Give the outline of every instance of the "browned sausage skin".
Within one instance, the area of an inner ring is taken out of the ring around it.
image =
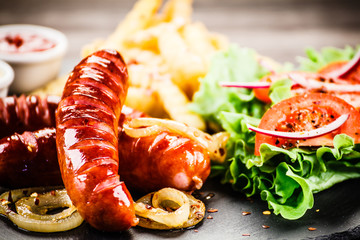
[[[40,186],[53,186],[62,185],[61,177],[57,160],[57,156],[55,138],[55,128],[46,128],[33,132],[29,132],[27,131],[20,135],[16,133],[0,140],[0,186],[14,188],[18,188]]]
[[[16,132],[21,133],[25,131],[33,131],[41,129],[47,127],[51,127],[55,126],[55,111],[58,105],[60,98],[56,96],[49,96],[45,97],[35,96],[34,95],[30,96],[21,95],[20,97],[13,96],[4,98],[0,98],[0,138],[11,135]]]
[[[149,192],[158,190],[165,187],[172,187],[180,190],[189,191],[200,189],[210,173],[210,162],[209,155],[206,149],[198,143],[188,138],[164,131],[159,134],[138,138],[133,138],[128,136],[123,132],[119,138],[119,146],[123,146],[119,150],[119,157],[121,160],[119,164],[119,173],[125,180],[129,188],[143,192]]]
[[[70,75],[65,86],[62,98],[56,111],[56,143],[59,163],[63,181],[69,196],[83,218],[91,225],[99,230],[110,231],[120,231],[125,230],[137,224],[138,220],[135,215],[133,200],[124,183],[120,181],[118,173],[118,125],[121,109],[126,96],[128,86],[126,66],[120,54],[115,51],[107,50],[102,50],[94,53],[81,61],[74,69]]]

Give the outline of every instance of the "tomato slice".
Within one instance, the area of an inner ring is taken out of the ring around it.
[[[348,81],[348,83],[353,84],[358,84],[360,81],[360,58],[358,53],[351,62],[352,61],[356,61],[355,62],[349,70],[348,72],[339,77],[339,79]],[[349,61],[337,61],[339,62],[334,62],[327,65],[322,68],[317,73],[325,77],[332,77],[334,73],[338,72],[338,71],[346,65]]]
[[[256,98],[261,101],[265,103],[271,103],[272,101],[269,96],[270,92],[270,89],[268,88],[254,88],[253,91]],[[277,73],[273,72],[265,76],[261,79],[259,80],[262,82],[267,82],[272,83],[276,81],[289,78],[288,73]]]
[[[318,73],[322,75],[326,75],[330,74],[335,71],[336,71],[345,65],[348,61],[336,61],[338,62],[334,62],[330,63],[318,70]]]
[[[280,73],[273,73],[264,77],[259,81],[265,81],[271,83],[285,78],[291,79],[290,75],[300,75],[306,79],[310,79],[313,83],[318,82],[317,86],[313,86],[310,82],[307,86],[302,86],[298,84],[294,84],[291,89],[293,96],[300,95],[307,93],[328,93],[336,96],[343,99],[347,102],[351,104],[360,111],[360,92],[349,92],[341,91],[344,85],[352,85],[358,87],[360,82],[356,82],[348,80],[342,79],[334,79],[326,77],[327,74],[323,75],[316,73],[300,72],[292,71],[294,72]],[[266,103],[271,103],[271,99],[269,97],[269,89],[263,89],[259,88],[253,90],[256,98]],[[325,86],[325,84],[333,85],[332,88],[338,90],[332,91],[328,91]],[[343,63],[339,62],[335,65],[338,67]],[[329,73],[334,68],[329,66]],[[323,69],[324,72],[328,71],[327,69]],[[318,87],[322,85],[323,83],[324,87]]]
[[[344,133],[352,137],[356,143],[360,143],[360,112],[344,100],[332,95],[324,93],[311,93],[293,97],[282,101],[276,104],[267,111],[262,118],[258,127],[262,129],[277,131],[295,132],[308,131],[322,127],[336,120],[341,114],[350,114],[349,119],[338,129],[325,135],[309,139],[287,139],[256,133],[255,148],[255,155],[259,155],[259,148],[261,144],[266,143],[287,149],[294,147],[305,146],[332,146],[334,136],[341,133]]]

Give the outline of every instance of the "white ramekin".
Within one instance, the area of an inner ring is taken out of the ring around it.
[[[13,82],[14,78],[14,72],[11,66],[5,62],[1,60],[0,61],[0,97],[5,97],[7,96],[9,87],[12,82]]]
[[[39,51],[22,53],[12,53],[0,52],[0,58],[10,64],[14,70],[15,74],[15,78],[10,87],[10,91],[16,93],[24,93],[32,91],[40,87],[49,81],[56,78],[60,69],[62,60],[66,52],[68,44],[68,41],[65,35],[59,31],[51,28],[36,25],[22,24],[15,24],[11,25],[4,25],[0,26],[0,33],[19,33],[23,32],[28,33],[30,32],[44,37],[54,42],[55,46],[49,49],[43,51]]]

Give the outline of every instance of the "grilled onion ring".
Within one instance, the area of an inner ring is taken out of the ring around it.
[[[205,215],[205,206],[203,202],[184,192],[171,188],[164,188],[156,192],[150,193],[139,199],[135,205],[135,212],[140,221],[138,225],[145,228],[163,230],[187,228],[194,226],[200,222]]]
[[[12,190],[4,193],[0,196],[1,205],[0,203],[0,213],[6,216],[15,224],[20,228],[30,231],[39,232],[55,232],[66,231],[77,227],[84,221],[76,210],[68,196],[65,189],[61,190],[55,190],[44,193],[45,191],[49,191],[49,188],[27,188],[25,189]],[[59,209],[57,208],[66,208],[62,211],[55,214],[47,214],[49,210]],[[17,213],[10,208],[9,204],[15,204]]]

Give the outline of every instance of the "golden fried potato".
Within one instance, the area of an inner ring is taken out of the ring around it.
[[[104,39],[98,39],[84,46],[82,50],[82,56],[85,57],[95,51],[105,48],[113,48],[119,51],[126,61],[128,68],[130,86],[125,104],[155,117],[169,117],[173,119],[201,129],[205,129],[204,121],[196,114],[189,111],[187,107],[193,95],[199,87],[199,78],[204,76],[207,72],[210,59],[214,52],[227,48],[228,42],[225,37],[217,33],[209,32],[203,23],[191,21],[192,9],[192,0],[168,0],[162,8],[163,0],[138,0],[132,9],[111,35]],[[65,77],[49,83],[45,88],[40,89],[36,93],[61,95],[66,79]]]

